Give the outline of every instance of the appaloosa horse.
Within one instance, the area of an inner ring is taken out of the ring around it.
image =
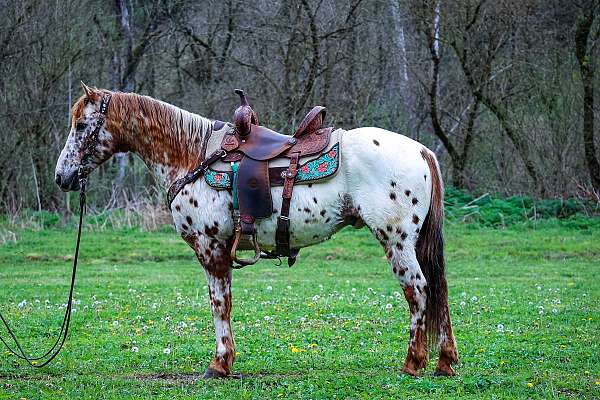
[[[433,153],[419,143],[399,134],[372,127],[339,132],[339,150],[342,154],[337,174],[322,183],[295,186],[290,214],[292,244],[296,249],[325,241],[342,227],[349,224],[359,226],[366,224],[384,248],[391,271],[402,287],[411,315],[408,351],[402,371],[413,376],[426,365],[428,358],[428,344],[440,347],[440,355],[435,374],[454,375],[452,366],[458,359],[449,313],[443,251],[443,186],[437,161]],[[217,127],[214,121],[146,96],[89,88],[82,83],[84,94],[73,106],[70,133],[56,166],[56,182],[63,191],[79,190],[78,170],[86,175],[117,152],[135,152],[140,156],[165,188],[197,166],[203,147],[215,148],[231,125],[222,123]],[[205,377],[223,377],[230,374],[235,355],[233,334],[230,322],[232,303],[231,293],[232,261],[230,253],[233,231],[231,191],[213,189],[201,178],[182,189],[171,204],[171,213],[177,230],[194,251],[206,274],[216,335],[216,354],[205,372]],[[260,248],[273,249],[276,217],[256,221]],[[273,199],[281,199],[281,187],[273,187]],[[110,95],[110,104],[102,101]]]

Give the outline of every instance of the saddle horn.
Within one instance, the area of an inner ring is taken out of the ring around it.
[[[240,106],[235,110],[234,117],[234,124],[237,131],[239,135],[243,138],[247,137],[250,133],[251,129],[251,125],[257,125],[259,124],[257,115],[256,114],[249,104],[249,103],[243,90],[239,89],[235,89],[234,92],[240,96]]]

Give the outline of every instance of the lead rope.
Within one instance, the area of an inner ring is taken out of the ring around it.
[[[5,327],[9,335],[16,345],[16,349],[12,348],[0,335],[0,340],[13,355],[22,360],[25,360],[32,368],[43,368],[55,359],[62,349],[67,337],[71,319],[71,315],[75,282],[79,253],[83,219],[86,209],[86,189],[87,179],[84,175],[81,167],[78,173],[80,184],[80,210],[78,230],[74,257],[72,269],[72,273],[69,293],[67,305],[60,332],[54,344],[44,355],[37,357],[32,357],[27,355],[4,316],[0,312],[0,319]],[[47,359],[40,364],[36,362],[44,359]]]

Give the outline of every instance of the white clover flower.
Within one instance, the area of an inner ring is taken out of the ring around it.
[[[466,303],[465,301],[461,301],[459,305],[462,307],[463,307],[467,304]]]
[[[272,286],[267,286],[267,288],[265,288],[269,291],[272,291],[273,290]]]
[[[353,287],[351,290],[352,293],[354,293],[358,290],[357,289]]]
[[[17,304],[18,309],[19,308],[22,308],[27,305],[27,300],[23,300],[23,301]]]
[[[171,353],[171,349],[170,348],[166,348],[163,350],[163,354],[168,355]]]
[[[472,296],[470,300],[473,302],[477,302],[478,301],[478,297],[476,296]]]
[[[272,318],[271,317],[267,315],[268,316],[264,316],[264,320],[267,321],[271,320]]]
[[[497,327],[497,332],[504,332],[504,325],[502,324],[498,324]]]
[[[379,337],[380,335],[381,337],[382,333],[381,331],[377,331],[376,333]]]
[[[119,324],[120,323],[116,320],[112,322],[112,326],[115,327],[117,327]]]
[[[393,305],[392,307],[392,304],[388,303],[389,304],[386,304],[385,308],[388,310],[392,309]]]
[[[131,350],[133,353],[137,353],[139,352],[139,348],[137,346],[133,346],[131,349]]]
[[[289,285],[285,287],[287,288],[286,289],[290,290],[293,288]]]
[[[313,295],[312,301],[315,302],[319,300],[320,298],[320,296],[319,295],[315,295],[314,297]]]

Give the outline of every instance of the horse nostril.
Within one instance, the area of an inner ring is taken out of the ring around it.
[[[61,177],[60,175],[56,175],[55,180],[56,183],[59,187],[61,184]]]

